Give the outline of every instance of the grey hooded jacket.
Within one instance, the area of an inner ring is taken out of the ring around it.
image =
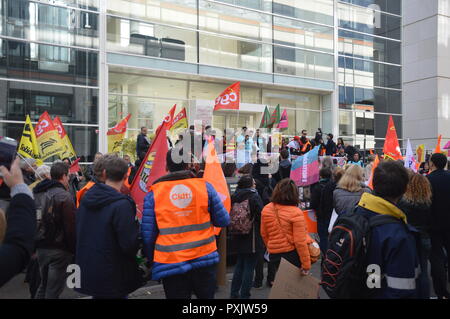
[[[357,192],[350,192],[344,189],[338,187],[334,190],[333,195],[333,207],[338,215],[347,212],[351,212],[356,205],[358,204],[363,193],[366,192],[371,193],[371,191],[368,187],[364,186],[361,190]]]

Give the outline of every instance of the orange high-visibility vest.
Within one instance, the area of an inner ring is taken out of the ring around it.
[[[131,187],[131,186],[128,181],[129,177],[131,173],[131,165],[128,169],[126,177],[124,184],[129,190]]]
[[[91,188],[95,185],[95,182],[91,181],[89,181],[82,189],[77,192],[76,197],[77,201],[76,205],[78,209],[80,202],[85,193]]]
[[[154,256],[154,261],[161,263],[178,263],[198,258],[209,254],[217,250],[214,230],[208,210],[208,197],[206,183],[203,179],[199,178],[161,182],[151,186],[150,190],[154,192],[155,210],[155,214],[159,232],[155,245]]]
[[[301,151],[304,152],[306,152],[307,146],[310,145],[311,147],[311,144],[308,140],[304,145]]]

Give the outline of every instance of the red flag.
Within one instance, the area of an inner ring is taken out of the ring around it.
[[[78,162],[79,164],[80,158],[78,158],[74,161],[73,161],[69,169],[69,173],[74,174],[80,171],[80,168]]]
[[[288,119],[287,110],[285,109],[282,114],[278,125],[277,128],[284,129],[288,128],[289,124],[288,123]]]
[[[131,114],[128,114],[126,118],[125,118],[113,127],[108,130],[107,135],[110,135],[121,134],[125,133],[127,128],[127,124],[131,116]]]
[[[233,109],[238,110],[239,108],[240,94],[240,82],[236,82],[223,91],[217,98],[216,97],[214,111],[222,109]]]
[[[404,159],[403,158],[400,148],[399,144],[395,127],[392,116],[390,116],[387,129],[383,151],[385,157],[388,157],[394,160]]]
[[[159,131],[163,126],[165,131],[169,130],[172,125],[173,120],[176,107],[176,103],[169,111],[167,115],[164,118],[161,124],[161,125],[158,126],[155,132],[155,136],[158,135]]]
[[[206,163],[203,178],[212,185],[217,192],[219,196],[227,211],[230,212],[231,206],[231,200],[229,192],[227,183],[222,170],[221,165],[217,157],[216,152],[214,145],[214,141],[212,138],[208,141],[207,150]],[[219,235],[221,228],[215,228],[215,234]]]
[[[166,155],[168,151],[168,148],[166,136],[166,130],[161,129],[156,136],[154,141],[151,145],[130,187],[130,195],[134,200],[137,206],[137,217],[141,220],[142,215],[144,199],[148,192],[150,187],[156,179],[166,174]]]

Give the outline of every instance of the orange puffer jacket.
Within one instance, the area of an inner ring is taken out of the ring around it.
[[[307,241],[307,235],[308,235],[303,213],[298,207],[281,205],[270,203],[262,209],[261,234],[269,253],[282,253],[291,251],[296,249],[300,259],[303,269],[310,270],[311,266],[310,256]],[[279,217],[279,223],[277,217],[277,212]]]

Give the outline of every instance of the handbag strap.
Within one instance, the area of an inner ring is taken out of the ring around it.
[[[279,226],[281,231],[287,240],[289,244],[293,244],[290,241],[288,237],[284,232],[282,226],[281,228],[281,224],[278,213],[278,209],[276,207],[274,203],[273,206],[274,204],[275,215]],[[295,248],[295,245],[294,246]]]

